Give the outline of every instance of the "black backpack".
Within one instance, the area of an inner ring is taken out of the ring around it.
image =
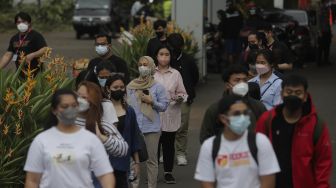
[[[257,156],[258,150],[256,142],[256,133],[251,131],[248,131],[247,139],[248,143],[248,146],[250,151],[253,158],[257,164],[258,166],[258,158]],[[214,141],[213,139],[212,153],[212,157],[214,164],[220,148],[221,141],[221,137],[223,133],[224,132],[219,132],[215,137]]]

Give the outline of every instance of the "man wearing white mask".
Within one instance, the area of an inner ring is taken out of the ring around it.
[[[36,31],[32,29],[31,19],[30,15],[24,12],[19,12],[15,17],[14,21],[16,25],[19,32],[13,36],[10,40],[8,49],[2,57],[0,61],[0,70],[6,66],[11,62],[15,63],[17,68],[18,68],[23,59],[20,59],[22,52],[25,56],[25,60],[23,70],[27,70],[29,62],[30,64],[30,68],[39,70],[34,72],[35,76],[41,69],[40,63],[38,59],[40,57],[44,54],[47,47],[46,41],[42,35]],[[25,75],[22,71],[20,75],[23,78]]]
[[[93,73],[97,74],[96,69],[97,65],[103,61],[103,60],[107,60],[114,64],[116,69],[117,74],[118,73],[122,73],[123,74],[125,78],[127,83],[130,81],[128,68],[126,63],[124,60],[117,56],[112,53],[111,42],[111,37],[106,34],[102,33],[95,36],[95,50],[98,55],[99,56],[91,60],[88,66],[88,70],[93,72]]]
[[[250,130],[253,130],[257,119],[266,111],[265,107],[260,101],[256,100],[248,95],[249,90],[247,82],[248,78],[248,71],[244,66],[234,64],[232,65],[224,71],[222,78],[224,82],[224,92],[223,96],[235,94],[243,97],[246,102],[251,110],[251,123]],[[208,107],[203,118],[200,134],[200,142],[202,143],[208,138],[212,136],[221,131],[222,127],[217,120],[218,102],[216,102]]]

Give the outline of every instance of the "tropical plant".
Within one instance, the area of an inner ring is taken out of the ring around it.
[[[16,72],[0,70],[0,157],[0,187],[12,188],[19,187],[23,184],[24,176],[23,166],[24,166],[27,151],[33,138],[42,130],[47,118],[49,114],[51,96],[57,88],[72,87],[72,79],[67,77],[67,65],[62,59],[50,58],[50,48],[45,54],[43,58],[44,63],[47,64],[46,70],[34,76],[34,70],[30,69],[30,64],[25,62],[25,58],[24,54],[20,54],[21,64],[19,68]],[[23,71],[25,75],[25,79],[19,76],[24,65],[28,66],[27,70]]]
[[[119,45],[113,46],[113,52],[118,56],[125,60],[127,62],[131,77],[132,79],[138,75],[137,66],[138,59],[146,54],[147,45],[149,40],[155,36],[155,32],[153,28],[153,24],[149,21],[145,22],[147,23],[142,23],[135,27],[130,29],[130,32],[123,31],[123,33],[119,41]],[[174,33],[180,33],[183,37],[185,41],[184,52],[188,53],[194,57],[199,50],[198,45],[196,41],[193,37],[191,32],[187,32],[180,28],[173,22],[169,22],[167,26],[167,35]]]

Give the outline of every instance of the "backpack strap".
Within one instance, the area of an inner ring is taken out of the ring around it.
[[[256,141],[256,133],[251,131],[248,131],[247,139],[249,148],[250,151],[252,156],[258,166],[258,156],[257,158],[258,149]]]
[[[265,90],[261,93],[261,99],[263,97],[268,90],[277,80],[282,80],[280,78],[276,78]]]
[[[221,140],[221,136],[223,132],[221,131],[217,134],[216,135],[213,141],[212,150],[212,157],[214,165],[216,164],[216,161],[215,161],[220,148]]]
[[[314,128],[313,137],[313,143],[315,147],[321,135],[324,128],[324,122],[317,114],[316,116],[316,123]]]

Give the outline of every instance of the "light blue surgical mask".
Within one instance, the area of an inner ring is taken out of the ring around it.
[[[107,79],[105,78],[99,78],[98,76],[98,80],[101,87],[105,87],[105,86]]]
[[[237,116],[230,116],[229,119],[229,126],[230,130],[237,134],[238,135],[242,135],[247,129],[250,125],[251,124],[250,117],[249,115],[242,115],[244,114]]]

